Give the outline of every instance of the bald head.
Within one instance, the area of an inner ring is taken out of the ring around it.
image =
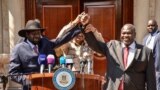
[[[157,21],[154,19],[152,19],[148,21],[147,28],[148,32],[152,34],[157,31],[158,25],[157,26]]]
[[[151,23],[155,24],[156,25],[157,25],[157,21],[154,19],[150,19],[148,22],[148,24]]]
[[[135,26],[132,24],[126,24],[122,27],[121,31],[125,29],[128,29],[132,31],[133,32],[135,32]]]

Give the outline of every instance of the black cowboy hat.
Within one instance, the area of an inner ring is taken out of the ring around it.
[[[36,20],[31,20],[27,21],[26,26],[25,28],[20,30],[18,33],[18,35],[22,37],[26,37],[26,32],[31,31],[40,30],[42,33],[45,29],[41,27],[40,22],[38,19],[34,19]]]

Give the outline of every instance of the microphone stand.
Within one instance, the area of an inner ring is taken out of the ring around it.
[[[73,59],[71,55],[66,55],[66,67],[71,70],[72,70],[73,64]]]
[[[90,74],[91,74],[92,70],[92,66],[91,68],[92,62],[90,58],[88,58],[87,61],[87,73]]]
[[[28,90],[31,90],[32,82],[32,75],[29,74],[28,77],[29,75],[29,81],[30,79],[28,86]]]
[[[85,84],[84,77],[84,71],[85,61],[83,60],[81,60],[80,65],[80,74],[82,74],[82,83],[81,81],[83,90],[85,90],[85,86],[84,82]]]
[[[53,64],[49,64],[48,67],[48,73],[51,73],[52,65]]]
[[[40,73],[43,74],[43,72],[45,65],[43,64],[41,64],[40,69]]]
[[[80,63],[80,72],[81,74],[84,73],[84,64],[85,66],[84,61],[83,59]]]
[[[4,76],[0,76],[1,82],[0,83],[4,84],[3,85],[3,90],[7,89],[6,88],[6,86],[8,82],[8,77],[7,77],[3,75]]]
[[[65,64],[63,64],[62,63],[61,68],[65,68]]]

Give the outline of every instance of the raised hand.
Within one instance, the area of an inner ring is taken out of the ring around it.
[[[85,13],[83,11],[82,13],[78,15],[74,21],[72,23],[76,25],[79,23],[80,23],[82,15]]]
[[[88,24],[90,20],[90,16],[86,13],[84,12],[81,14],[82,16],[80,20],[81,24],[84,25]]]
[[[92,24],[88,24],[85,29],[85,33],[91,32],[95,32],[96,30],[96,29]]]

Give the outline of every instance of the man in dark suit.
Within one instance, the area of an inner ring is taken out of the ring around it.
[[[155,64],[156,78],[157,86],[157,90],[160,90],[160,41],[159,43],[160,37],[160,31],[158,29],[157,21],[153,19],[151,19],[150,21],[149,19],[147,26],[148,34],[144,37],[143,44],[144,45],[151,49],[152,49],[153,54],[155,59]]]
[[[93,31],[91,32],[86,30],[92,30],[86,28],[84,33],[86,38],[87,42],[92,49],[106,56],[108,61],[106,75],[106,85],[105,89],[108,90],[152,90],[156,90],[155,72],[154,61],[152,51],[148,48],[142,45],[136,43],[135,38],[136,34],[134,25],[130,24],[125,24],[122,28],[120,37],[121,41],[114,40],[104,43],[96,40],[95,36],[91,33],[95,31]]]
[[[28,84],[29,86],[29,82],[27,78],[28,77],[26,74],[36,73],[40,72],[40,66],[38,63],[38,57],[40,54],[44,54],[47,56],[48,54],[52,54],[56,56],[55,53],[55,51],[53,51],[53,48],[57,47],[69,41],[70,40],[80,32],[80,28],[79,28],[76,26],[70,30],[71,31],[66,32],[62,37],[58,38],[52,42],[50,41],[46,38],[42,36],[42,33],[45,29],[40,26],[40,24],[39,20],[35,19],[36,20],[29,20],[26,25],[26,27],[18,32],[18,35],[25,38],[24,41],[21,42],[16,45],[11,54],[9,68],[9,74],[11,75],[11,79],[14,81],[19,83],[23,85],[23,90],[30,90]],[[73,32],[73,30],[72,29],[77,29],[78,32]],[[78,20],[77,22],[79,22]]]

